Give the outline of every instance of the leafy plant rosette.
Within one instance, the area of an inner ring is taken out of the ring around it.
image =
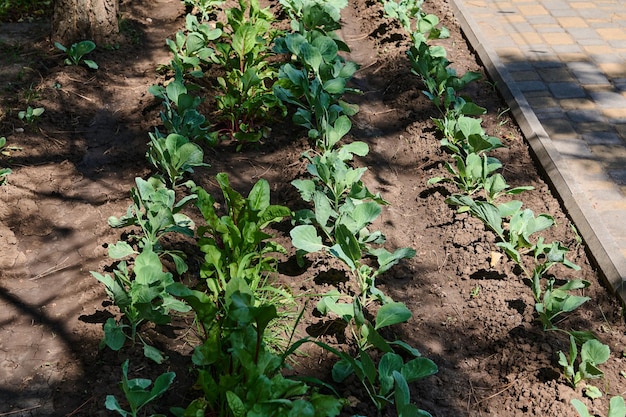
[[[7,176],[13,172],[10,168],[0,168],[0,185],[4,185],[6,182]],[[6,138],[4,137],[0,137],[0,152],[6,145]],[[2,155],[4,155],[4,152],[2,152]]]
[[[81,62],[91,69],[98,69],[98,65],[92,60],[82,58],[86,55],[96,49],[96,45],[93,41],[85,40],[73,44],[68,48],[57,42],[54,43],[55,47],[65,53],[66,53],[67,57],[64,61],[65,65],[80,65]]]

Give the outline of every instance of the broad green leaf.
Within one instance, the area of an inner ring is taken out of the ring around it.
[[[396,324],[406,322],[411,318],[412,314],[410,310],[406,306],[406,305],[400,302],[393,302],[382,305],[376,315],[375,324],[375,329],[378,330],[378,329]]]
[[[602,393],[598,387],[594,386],[595,385],[586,384],[585,391],[585,395],[589,398],[594,399],[601,398],[603,394]]]
[[[111,349],[115,351],[119,351],[123,346],[126,340],[126,336],[123,331],[123,327],[117,324],[114,318],[108,318],[104,325],[104,343]]]
[[[312,45],[318,49],[323,58],[325,62],[331,63],[337,59],[338,47],[334,40],[327,36],[319,36],[313,40]]]
[[[351,260],[353,265],[354,265],[361,259],[362,255],[360,246],[354,235],[346,226],[342,224],[338,224],[335,229],[335,238],[339,246],[342,250],[345,255]],[[351,268],[355,268],[352,265]],[[332,247],[335,248],[336,245]]]
[[[379,249],[370,250],[369,253],[374,256],[375,256],[379,265],[379,269],[377,270],[376,275],[379,275],[385,272],[395,265],[402,259],[408,259],[414,257],[416,253],[414,249],[408,248],[400,248],[392,253],[383,248],[377,248]]]
[[[323,61],[322,55],[318,49],[308,43],[304,43],[300,45],[300,51],[303,60],[305,64],[309,66],[313,72],[317,74]]]
[[[375,384],[376,380],[377,371],[374,363],[368,353],[364,351],[360,351],[359,359],[362,365],[365,376],[371,385]]]
[[[506,218],[510,217],[517,213],[522,206],[523,202],[519,200],[512,200],[509,202],[500,204],[497,207],[501,217]]]
[[[298,399],[292,402],[292,408],[288,411],[287,417],[314,417],[316,412],[316,411],[311,403],[303,399]]]
[[[350,363],[345,359],[341,359],[337,362],[336,362],[332,369],[332,377],[335,382],[339,383],[343,382],[346,378],[354,373],[354,370]]]
[[[375,347],[382,352],[394,352],[390,345],[370,323],[365,324],[367,331],[367,342]]]
[[[581,360],[584,362],[589,362],[595,365],[601,364],[605,362],[609,359],[610,355],[610,348],[596,339],[592,339],[584,343],[581,348]]]
[[[97,272],[91,271],[92,276],[104,284],[107,293],[114,303],[116,305],[123,310],[130,305],[131,302],[127,290],[121,284],[118,280],[112,278],[109,274],[103,275]]]
[[[98,65],[95,61],[91,60],[84,60],[85,65],[90,68],[96,70],[100,67]]]
[[[127,242],[119,241],[115,244],[109,245],[108,250],[108,256],[113,259],[120,259],[124,258],[133,254],[138,254]]]
[[[344,161],[352,159],[352,155],[355,154],[359,156],[364,156],[369,153],[369,149],[368,145],[364,142],[359,141],[355,141],[348,144],[342,145],[338,150],[338,155],[340,159]]]
[[[346,80],[343,78],[334,78],[324,82],[323,86],[324,90],[331,94],[344,94],[346,87]]]
[[[354,227],[350,228],[350,232],[354,235],[356,235],[364,228],[368,226],[373,223],[375,219],[379,216],[382,210],[380,205],[375,202],[363,202],[365,203],[358,204],[350,214],[350,216],[354,221]]]
[[[561,305],[559,309],[563,312],[569,312],[573,311],[586,302],[590,300],[590,297],[568,295]]]
[[[626,417],[626,406],[623,397],[619,396],[615,396],[611,398],[610,403],[609,409],[607,417]]]
[[[241,58],[252,51],[255,46],[256,42],[257,31],[255,26],[252,23],[246,22],[237,29],[233,35],[232,40],[232,45],[233,49],[238,55]]]
[[[314,392],[311,395],[310,401],[315,411],[315,417],[335,417],[339,415],[343,406],[342,401],[338,398],[334,396],[330,395],[325,395]]]
[[[113,395],[107,395],[105,401],[105,406],[107,410],[114,411],[118,412],[121,415],[125,417],[130,415],[128,412],[122,409],[117,400]]]
[[[300,192],[301,198],[305,201],[309,202],[312,198],[315,191],[315,184],[312,180],[308,179],[303,180],[301,179],[296,179],[290,183]]]
[[[143,352],[145,357],[152,360],[153,361],[158,364],[162,364],[165,359],[163,355],[159,350],[154,347],[144,343],[143,346]]]
[[[322,244],[322,239],[318,235],[314,226],[310,225],[299,225],[290,231],[290,235],[292,239],[292,244],[298,249],[300,249],[310,253],[319,251],[327,247]]]
[[[248,196],[248,204],[251,209],[261,211],[265,209],[270,206],[270,187],[268,182],[264,179],[260,179],[253,187]]]
[[[187,93],[187,89],[182,81],[176,80],[172,80],[166,87],[166,92],[168,99],[178,106],[178,102],[179,96]]]
[[[403,360],[400,355],[393,353],[387,353],[382,356],[378,366],[380,386],[380,395],[387,395],[394,387],[393,371],[401,371],[403,364]]]
[[[570,400],[571,405],[574,407],[580,416],[581,417],[593,417],[589,412],[587,408],[582,401],[579,400],[574,398]]]
[[[427,358],[422,357],[418,357],[409,361],[402,367],[401,372],[405,378],[408,383],[413,382],[435,374],[438,372],[438,368],[436,364],[431,360]]]
[[[350,119],[347,116],[343,115],[336,120],[334,125],[329,129],[328,134],[328,143],[327,145],[329,149],[331,148],[349,132],[352,126]]]
[[[410,393],[407,381],[404,377],[400,372],[394,370],[392,373],[395,382],[395,386],[394,397],[396,406],[404,406],[410,403]]]
[[[313,194],[313,199],[315,210],[315,218],[318,224],[323,227],[326,228],[329,222],[330,217],[334,219],[337,217],[337,213],[333,209],[331,206],[331,203],[329,199],[323,192],[319,191],[315,191]]]

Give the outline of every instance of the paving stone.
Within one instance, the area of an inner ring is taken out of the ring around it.
[[[552,46],[557,45],[565,45],[574,44],[575,42],[573,38],[570,34],[566,33],[542,33],[541,35],[544,40],[547,44]]]
[[[512,78],[516,81],[541,81],[541,78],[537,72],[533,70],[528,70],[526,71],[511,71],[511,74]]]
[[[591,158],[592,156],[591,151],[585,141],[578,139],[568,139],[556,140],[551,137],[553,139],[552,143],[560,154],[567,156],[579,158]],[[600,166],[599,171],[600,173],[602,171]]]
[[[597,103],[599,107],[606,109],[617,109],[626,108],[626,98],[617,92],[601,91],[597,92],[590,92],[591,99]]]
[[[603,85],[605,84],[609,86],[610,82],[603,72],[595,65],[589,62],[569,62],[567,65],[579,82],[584,85]]]
[[[596,145],[611,145],[620,146],[624,144],[618,134],[614,132],[604,131],[606,132],[594,132],[583,134],[583,138],[589,146]]]
[[[548,88],[547,87],[545,83],[541,81],[523,81],[516,83],[520,90],[520,91],[524,92],[537,91],[544,91]]]
[[[588,122],[607,122],[606,118],[600,112],[596,110],[584,109],[576,109],[574,110],[570,110],[566,112],[567,116],[573,123]]]
[[[573,139],[577,137],[577,133],[571,122],[565,118],[554,118],[550,119],[543,120],[542,126],[548,135],[553,139],[564,140]]]
[[[555,82],[570,82],[574,83],[576,81],[566,66],[555,68],[549,68],[543,69],[538,72],[540,76],[544,81],[548,83]]]
[[[559,100],[559,105],[565,110],[584,110],[595,109],[595,103],[587,98],[574,98],[572,99],[565,99]]]
[[[552,94],[558,99],[565,98],[581,98],[586,96],[585,91],[577,83],[569,82],[555,82],[553,83],[547,83],[547,85]]]

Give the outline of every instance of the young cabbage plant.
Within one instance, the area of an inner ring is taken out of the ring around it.
[[[10,168],[0,168],[0,186],[5,184],[6,182],[7,176],[13,172]],[[4,155],[4,151],[1,150],[6,146],[6,138],[4,137],[0,137],[0,151],[2,151],[2,155]]]
[[[626,417],[626,405],[622,396],[615,396],[610,399],[608,412],[607,417]],[[583,402],[579,400],[574,398],[569,401],[576,410],[580,417],[593,417]]]
[[[150,138],[149,148],[146,156],[149,162],[163,174],[171,187],[178,188],[181,184],[183,177],[186,173],[194,173],[193,169],[197,167],[209,167],[210,165],[203,162],[204,156],[204,152],[200,146],[189,141],[188,137],[173,133],[164,138],[158,131],[149,134]]]
[[[35,123],[44,112],[46,110],[42,107],[33,108],[29,105],[26,110],[18,112],[18,118],[23,121],[29,124]]]
[[[279,69],[278,80],[274,86],[274,94],[284,102],[295,105],[297,109],[293,116],[294,123],[308,129],[308,136],[316,142],[316,146],[323,151],[331,150],[343,136],[349,132],[351,125],[348,116],[355,115],[359,108],[340,99],[347,92],[359,92],[347,87],[347,82],[354,74],[359,67],[353,62],[346,62],[338,55],[339,49],[334,39],[328,36],[321,35],[310,41],[304,36],[298,33],[293,33],[276,40],[274,50],[279,53],[291,54],[297,58],[297,63],[286,63]]]
[[[532,284],[532,289],[535,300],[535,309],[545,330],[552,330],[557,328],[554,321],[559,315],[573,311],[586,302],[590,300],[590,297],[575,295],[569,292],[582,289],[589,287],[590,283],[584,280],[569,280],[564,284],[555,288],[555,278],[547,278],[546,289],[541,289],[541,273],[534,273]]]
[[[65,53],[66,53],[67,57],[64,61],[65,65],[79,65],[83,63],[88,67],[95,70],[98,69],[98,65],[92,60],[84,59],[82,58],[86,55],[96,49],[96,45],[93,41],[87,40],[86,40],[73,44],[68,48],[57,42],[54,43],[55,47]]]
[[[358,141],[337,150],[327,151],[318,156],[309,157],[310,163],[307,168],[313,179],[296,180],[291,183],[299,190],[303,200],[314,203],[314,210],[306,209],[296,212],[296,221],[302,223],[290,231],[293,245],[302,253],[318,252],[322,250],[339,259],[349,267],[356,279],[362,304],[366,306],[371,296],[387,303],[387,297],[375,287],[375,279],[402,259],[412,257],[415,253],[412,249],[400,248],[392,253],[383,248],[372,246],[384,243],[386,237],[379,231],[372,231],[368,229],[381,212],[381,205],[388,204],[379,194],[373,195],[360,180],[367,168],[352,168],[345,162],[355,155],[367,155],[367,145]],[[377,260],[378,268],[373,267],[364,262],[364,257],[372,257]],[[322,236],[318,235],[318,231],[322,232]]]
[[[334,364],[332,371],[332,378],[337,383],[343,383],[353,374],[364,388],[376,408],[380,417],[384,408],[390,405],[394,405],[398,416],[409,417],[427,417],[431,415],[410,402],[410,393],[408,384],[438,373],[438,367],[433,361],[420,355],[419,351],[405,344],[402,347],[404,355],[397,354],[392,350],[385,352],[380,359],[377,365],[367,351],[359,350],[358,357],[353,357],[322,342],[312,341],[314,343],[339,357],[339,361]],[[297,343],[305,343],[309,340],[303,340]],[[405,360],[408,355],[409,359]]]
[[[186,17],[186,32],[181,31],[177,32],[173,40],[167,38],[166,43],[174,57],[170,65],[174,71],[178,71],[182,74],[187,73],[196,78],[201,78],[204,74],[203,69],[217,62],[214,49],[209,46],[213,41],[219,39],[222,35],[222,30],[219,28],[212,28],[208,23],[200,23],[195,15],[189,14]]]
[[[212,16],[214,16],[222,4],[225,3],[225,0],[184,0],[185,5],[193,8],[192,11],[196,14],[201,14],[201,21],[205,22],[210,20]]]
[[[108,220],[110,226],[116,228],[132,226],[139,226],[141,230],[141,235],[133,235],[129,237],[137,239],[140,248],[149,247],[157,253],[170,256],[175,263],[177,271],[180,275],[188,269],[184,259],[184,254],[178,251],[164,249],[160,241],[165,234],[173,232],[193,238],[195,226],[192,220],[180,211],[198,197],[194,194],[188,195],[179,201],[175,201],[176,196],[174,190],[167,188],[163,180],[157,177],[151,177],[146,181],[139,177],[135,180],[137,187],[130,190],[133,204],[128,207],[126,214],[120,217],[111,216]]]
[[[584,380],[588,380],[601,378],[605,375],[597,366],[602,364],[608,360],[610,356],[610,348],[596,339],[592,339],[588,340],[582,344],[580,352],[580,362],[577,364],[578,354],[578,349],[576,340],[574,336],[570,334],[570,344],[569,357],[560,351],[558,352],[559,358],[559,363],[563,368],[564,376],[573,388],[577,387],[578,383]]]
[[[451,164],[446,162],[445,167],[452,176],[451,178],[443,177],[437,177],[431,178],[428,182],[429,185],[443,182],[449,182],[455,184],[461,192],[469,196],[486,188],[487,179],[503,166],[497,158],[489,157],[485,154],[469,153],[465,159],[458,155],[453,156],[456,162],[456,168]]]
[[[119,263],[113,273],[113,277],[92,271],[92,276],[104,284],[108,295],[123,314],[123,319],[119,322],[110,317],[104,325],[104,338],[100,346],[108,346],[111,350],[119,351],[128,339],[134,344],[138,336],[143,345],[145,356],[160,364],[164,359],[162,353],[145,342],[137,332],[138,328],[143,322],[148,321],[158,324],[166,324],[170,322],[170,311],[187,312],[191,309],[183,302],[173,297],[168,293],[168,288],[175,283],[172,274],[163,270],[163,266],[158,256],[150,246],[145,246],[135,259],[133,268],[129,269],[125,260]],[[129,252],[129,248],[122,248],[123,242],[109,249],[111,257],[119,256],[119,251]],[[130,334],[125,330],[130,328]]]
[[[123,417],[133,416],[131,417],[137,417],[140,410],[148,404],[153,402],[166,392],[172,384],[175,377],[175,372],[167,372],[158,376],[151,389],[152,380],[142,378],[128,379],[129,360],[127,359],[122,365],[122,380],[119,385],[131,410],[127,411],[122,408],[115,396],[111,395],[107,395],[105,402],[106,410],[115,411]],[[159,417],[164,415],[158,414],[152,414],[151,417]]]
[[[148,90],[152,95],[163,100],[163,109],[160,113],[160,117],[166,130],[167,134],[177,134],[185,137],[193,141],[205,141],[210,145],[214,145],[217,141],[214,134],[209,131],[210,125],[203,114],[198,109],[202,102],[201,98],[190,94],[181,74],[180,74],[165,87],[155,85],[151,86]],[[157,135],[161,136],[159,132]]]

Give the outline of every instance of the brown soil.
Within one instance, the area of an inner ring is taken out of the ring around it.
[[[100,70],[62,66],[63,57],[47,43],[46,24],[0,24],[0,75],[6,81],[0,95],[0,136],[6,136],[10,151],[0,162],[14,170],[0,192],[0,415],[22,416],[39,415],[105,416],[104,396],[117,392],[121,362],[132,355],[133,372],[145,378],[171,369],[178,372],[174,388],[158,403],[162,411],[188,403],[193,376],[188,373],[190,346],[185,342],[184,325],[145,330],[145,335],[168,354],[169,360],[158,366],[145,361],[138,349],[125,349],[120,354],[98,349],[104,320],[118,313],[110,304],[101,285],[88,274],[108,267],[106,244],[119,240],[121,231],[108,228],[107,217],[125,213],[135,176],[146,177],[152,172],[144,157],[149,131],[158,124],[159,102],[146,91],[150,85],[164,81],[155,68],[171,59],[163,42],[184,25],[184,7],[178,1],[154,0],[143,2],[126,1],[122,6],[126,39],[117,49],[99,51],[92,55]],[[348,58],[362,65],[353,82],[364,94],[350,98],[361,105],[351,135],[370,144],[371,153],[357,163],[369,168],[364,182],[390,202],[377,226],[388,238],[388,247],[413,247],[418,255],[391,270],[380,283],[384,291],[413,310],[413,319],[398,330],[399,336],[437,363],[440,373],[412,386],[412,399],[434,416],[575,416],[569,400],[583,397],[583,388],[571,389],[560,374],[556,352],[567,349],[567,339],[558,333],[544,332],[536,318],[531,290],[509,262],[502,260],[491,266],[494,238],[477,219],[457,214],[443,201],[450,189],[425,185],[428,179],[444,173],[443,164],[449,157],[440,149],[431,118],[436,115],[404,56],[408,41],[398,26],[382,17],[380,4],[372,0],[357,0],[344,11],[342,36],[353,49]],[[526,207],[553,215],[557,223],[546,240],[560,240],[572,249],[569,258],[582,267],[582,271],[556,270],[560,278],[585,278],[593,283],[585,293],[593,299],[563,321],[560,327],[594,331],[612,350],[611,359],[601,367],[606,377],[595,384],[607,394],[600,400],[584,400],[593,412],[606,414],[608,397],[624,393],[624,327],[621,308],[603,286],[558,202],[545,182],[517,128],[488,80],[474,83],[466,94],[489,111],[483,123],[488,132],[503,139],[507,147],[494,154],[504,163],[504,175],[512,186],[531,185],[536,188],[521,197]],[[270,181],[274,202],[296,208],[302,205],[290,181],[304,174],[305,165],[298,157],[309,145],[285,120],[273,127],[272,137],[263,144],[237,151],[228,143],[206,152],[210,168],[195,171],[194,180],[218,197],[214,174],[227,171],[234,187],[244,193],[261,177]],[[293,269],[293,257],[281,259],[279,279],[301,292],[319,293],[334,286],[331,274],[345,275],[339,266],[319,256],[308,269]],[[428,10],[437,14],[451,31],[451,38],[443,42],[458,73],[484,70],[467,45],[446,3],[427,2]],[[298,371],[326,378],[333,359],[313,347],[298,362]],[[362,393],[348,385],[341,394],[354,400],[345,414],[375,415]],[[26,125],[16,116],[29,105],[46,109],[38,123]],[[302,334],[320,327],[321,321],[308,312]],[[279,240],[288,245],[287,223],[276,231]],[[330,342],[342,342],[341,334],[320,336]]]

